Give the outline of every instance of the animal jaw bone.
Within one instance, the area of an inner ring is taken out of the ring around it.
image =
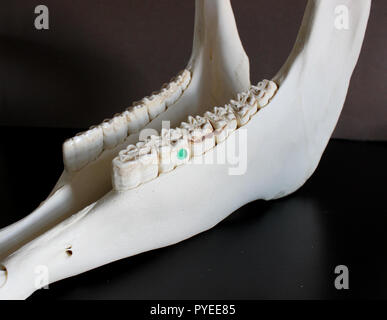
[[[109,128],[109,119],[90,131],[65,142],[63,147],[65,169],[49,197],[30,215],[0,231],[0,260],[13,252],[29,241],[97,200],[112,189],[111,176],[111,163],[120,151],[130,144],[136,143],[139,139],[139,131],[144,128],[161,129],[163,120],[168,120],[173,127],[177,126],[191,114],[202,114],[210,106],[223,104],[236,94],[248,88],[250,84],[249,75],[249,62],[240,41],[231,6],[229,0],[196,0],[194,36],[192,54],[185,70],[168,84],[163,86],[159,93],[135,103],[133,107],[114,117]],[[160,106],[153,103],[162,100]],[[218,24],[224,27],[218,28]]]
[[[105,196],[29,243],[3,261],[8,274],[6,283],[0,290],[0,298],[25,298],[35,290],[33,268],[38,264],[46,265],[50,273],[51,282],[81,273],[104,264],[149,250],[173,244],[212,227],[245,203],[258,199],[272,199],[287,195],[302,186],[315,169],[337,121],[344,101],[350,78],[359,54],[370,10],[370,1],[346,0],[310,0],[308,5],[296,45],[284,66],[274,79],[279,89],[267,108],[262,109],[241,128],[248,132],[246,144],[249,148],[247,173],[232,177],[224,166],[207,166],[206,160],[230,147],[234,137],[243,131],[237,130],[231,133],[228,138],[200,156],[204,164],[193,167],[187,165],[126,191],[110,191]],[[345,31],[335,29],[333,11],[338,4],[348,5],[352,27]],[[70,242],[73,254],[69,257],[65,251]],[[190,197],[185,196],[189,189]]]

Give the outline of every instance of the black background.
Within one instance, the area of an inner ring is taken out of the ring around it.
[[[194,16],[194,0],[97,0],[0,0],[0,125],[85,128],[97,124],[123,110],[132,103],[157,90],[187,64],[191,52]],[[387,140],[387,110],[386,106],[387,60],[386,32],[387,10],[387,0],[373,0],[370,18],[360,58],[352,78],[343,112],[335,132],[334,137],[368,140]],[[256,83],[265,78],[270,79],[275,75],[287,58],[294,43],[307,1],[303,0],[231,0],[241,40],[250,60],[251,82]],[[50,9],[50,30],[37,31],[34,26],[34,7],[43,3]],[[335,17],[332,11],[332,24]]]

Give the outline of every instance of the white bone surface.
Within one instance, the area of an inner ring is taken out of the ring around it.
[[[239,175],[230,175],[227,166],[211,165],[181,166],[168,173],[128,191],[121,192],[111,191],[79,212],[27,244],[2,261],[7,271],[7,280],[0,289],[0,298],[26,298],[36,290],[34,268],[38,265],[46,265],[50,273],[50,283],[123,258],[176,243],[211,228],[245,203],[258,199],[272,199],[284,196],[300,188],[315,170],[337,121],[343,105],[351,76],[360,52],[370,10],[370,0],[309,0],[303,22],[294,49],[286,62],[274,79],[279,86],[278,91],[267,107],[259,111],[242,129],[247,131],[248,155],[246,173]],[[196,108],[190,104],[170,109],[160,115],[154,124],[173,116],[176,126],[176,120],[182,121],[182,114],[203,114],[205,110],[196,107],[204,105],[209,110],[205,101],[221,106],[237,92],[223,92],[224,101],[205,100],[209,92],[197,87],[208,87],[210,78],[195,78],[194,71],[192,81],[185,94],[191,96]],[[217,12],[220,17],[219,24],[227,28],[233,23],[227,23],[232,17],[228,1],[202,1],[197,1],[196,22],[201,21],[210,12]],[[348,5],[351,24],[349,30],[337,30],[334,23],[334,10],[337,5]],[[203,160],[209,159],[231,147],[233,139],[243,131],[237,129],[224,141],[204,154]],[[103,155],[101,160],[94,162],[94,169],[108,170],[114,151]],[[227,77],[227,69],[220,69],[224,86],[217,86],[214,92],[223,91],[236,77]],[[194,57],[200,57],[202,37],[198,37],[206,28],[195,33]],[[218,59],[231,65],[239,58],[230,54],[222,55],[220,50]],[[54,207],[66,198],[66,183],[52,195],[61,195]],[[87,166],[80,181],[91,181],[92,166]],[[232,33],[228,32],[223,40],[226,44],[234,39]],[[193,58],[190,63],[198,62],[204,65],[209,61]],[[66,253],[66,248],[70,243],[73,253],[70,258]],[[105,179],[99,175],[96,186],[104,184]],[[67,196],[76,203],[72,208],[78,207],[81,202]],[[136,143],[136,137],[132,135],[131,143]],[[210,28],[212,19],[205,20]],[[248,86],[242,86],[239,91],[245,91]]]

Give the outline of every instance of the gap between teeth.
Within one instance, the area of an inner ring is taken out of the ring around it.
[[[181,96],[188,86],[191,80],[191,72],[186,69],[179,73],[177,77],[173,78],[169,83],[163,85],[159,92],[153,92],[151,96],[143,98],[141,101],[136,102],[122,113],[114,115],[113,119],[106,119],[100,125],[91,127],[89,130],[78,134],[76,136],[65,141],[63,145],[63,160],[65,169],[69,172],[77,171],[91,162],[98,158],[101,153],[105,150],[111,149],[122,143],[131,134],[138,132],[161,113],[176,102]]]
[[[179,128],[171,129],[162,129],[159,136],[154,135],[134,145],[132,144],[119,152],[118,156],[113,159],[112,181],[114,190],[123,191],[134,188],[159,176],[159,174],[168,172],[183,164],[187,163],[191,158],[202,155],[219,143],[223,141],[236,129],[246,124],[257,111],[267,105],[275,94],[278,88],[275,82],[264,79],[255,86],[251,86],[247,91],[238,94],[236,99],[222,107],[214,107],[212,111],[205,112],[204,116],[189,116],[187,122],[182,122]],[[179,155],[182,149],[184,156]]]

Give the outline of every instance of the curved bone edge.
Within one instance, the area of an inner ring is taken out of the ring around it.
[[[117,114],[111,119],[104,120],[102,124],[65,141],[63,145],[63,160],[65,169],[70,172],[79,170],[92,161],[93,161],[105,150],[111,149],[122,143],[130,134],[136,133],[146,126],[152,120],[177,101],[188,86],[191,78],[191,72],[186,69],[180,72],[170,83],[164,84],[159,92],[155,92],[149,97],[143,98],[139,104],[134,103],[134,105],[121,114]]]
[[[194,46],[191,57],[186,69],[190,71],[191,78],[190,83],[178,101],[152,121],[146,125],[147,129],[161,130],[163,121],[170,121],[172,127],[176,127],[190,114],[203,114],[209,106],[222,105],[228,101],[238,92],[245,90],[250,86],[249,69],[249,62],[241,44],[235,22],[230,2],[226,0],[215,0],[209,1],[197,0],[195,14]],[[64,170],[57,183],[45,201],[31,213],[24,218],[0,230],[0,260],[78,211],[99,199],[112,189],[111,175],[112,161],[119,151],[129,144],[138,141],[138,134],[130,134],[123,143],[110,150],[106,150],[94,161],[77,171],[71,172]],[[218,59],[209,61],[210,53]],[[219,22],[223,27],[218,29]]]
[[[156,178],[159,174],[169,172],[178,166],[189,161],[192,157],[196,157],[202,155],[227,138],[231,132],[246,124],[256,112],[258,104],[256,100],[264,95],[267,102],[274,96],[278,86],[272,81],[264,80],[256,86],[252,86],[249,90],[241,94],[238,94],[235,109],[230,104],[223,107],[214,107],[212,112],[205,112],[204,117],[198,116],[195,117],[189,116],[187,122],[182,122],[180,128],[166,130],[162,130],[161,136],[154,136],[150,138],[145,142],[138,142],[137,145],[129,145],[126,149],[122,150],[112,162],[113,169],[112,182],[114,190],[119,191],[123,191],[135,188],[141,184]],[[154,152],[152,159],[154,161],[145,161],[144,155],[140,155],[138,144],[148,148]],[[183,160],[178,157],[179,150],[184,150],[186,154]],[[239,120],[243,117],[243,121]]]
[[[8,279],[5,286],[0,289],[0,299],[25,298],[36,290],[34,268],[38,264],[45,264],[50,271],[50,282],[57,281],[126,257],[179,242],[212,227],[240,206],[258,198],[271,199],[287,195],[302,186],[316,167],[342,107],[351,75],[359,54],[369,14],[370,1],[321,0],[309,2],[296,48],[285,66],[277,76],[280,87],[269,108],[265,108],[245,126],[248,140],[247,144],[252,147],[246,174],[235,177],[228,174],[221,165],[212,167],[209,180],[208,166],[204,165],[195,169],[185,166],[135,189],[120,193],[112,192],[106,195],[83,217],[67,228],[62,223],[16,252],[2,262],[8,271]],[[354,21],[351,29],[344,31],[331,28],[334,7],[343,3],[350,8],[350,21]],[[225,142],[204,155],[210,157],[212,152],[225,147],[232,136],[242,132],[238,129]],[[64,252],[70,242],[74,253],[70,259]],[[218,193],[213,193],[220,185],[232,185],[232,188],[224,188]],[[313,50],[313,44],[322,40],[317,49]],[[186,197],[186,190],[196,190]],[[317,137],[323,140],[315,144]],[[322,79],[322,83],[312,81]]]

